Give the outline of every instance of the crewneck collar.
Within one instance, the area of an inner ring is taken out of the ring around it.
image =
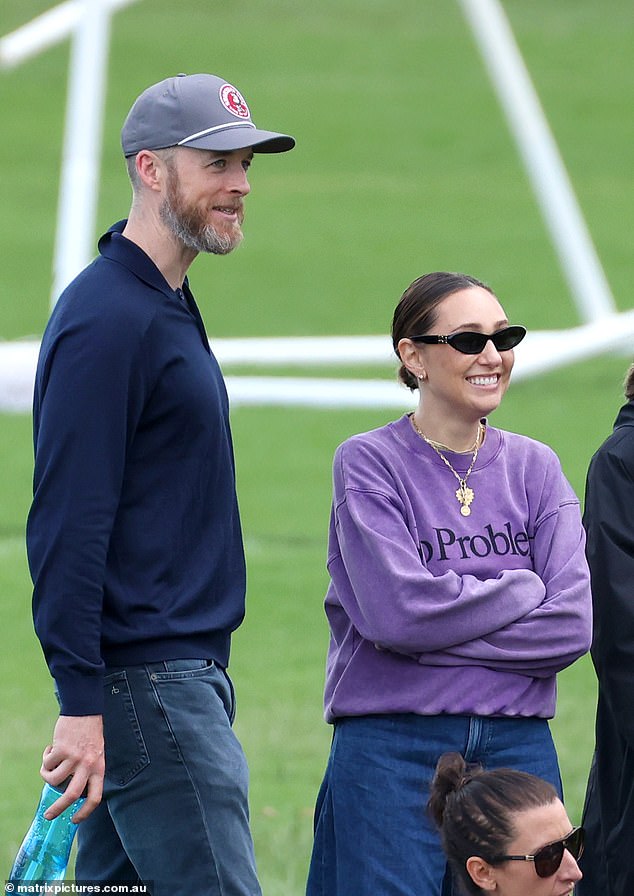
[[[395,437],[401,442],[405,449],[428,461],[443,467],[444,463],[432,446],[427,443],[414,429],[411,422],[409,413],[405,413],[402,417],[391,424]],[[489,463],[496,457],[501,445],[501,431],[489,425],[486,418],[482,418],[486,428],[486,438],[479,449],[476,469],[481,468]],[[463,471],[468,468],[472,458],[472,453],[455,452],[442,450],[443,452],[458,471]]]

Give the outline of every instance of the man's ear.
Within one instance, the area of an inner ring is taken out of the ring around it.
[[[138,176],[144,185],[151,190],[161,189],[164,179],[164,171],[165,167],[163,161],[153,152],[149,150],[141,150],[137,155],[135,159],[135,163]]]
[[[474,883],[481,889],[487,891],[494,891],[497,887],[495,868],[483,859],[477,856],[472,856],[467,860],[466,865],[467,870]]]

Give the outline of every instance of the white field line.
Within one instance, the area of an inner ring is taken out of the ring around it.
[[[386,379],[336,378],[299,376],[243,376],[227,374],[226,381],[231,402],[235,405],[281,405],[339,407],[412,407],[415,398],[396,380],[396,361],[389,338],[382,336],[338,336],[334,337],[218,339],[211,340],[213,351],[225,371],[239,364],[258,365],[264,368],[275,366],[323,367],[385,366]],[[634,309],[567,330],[531,332],[515,351],[516,361],[512,378],[516,381],[616,350],[634,359]],[[33,339],[0,343],[0,411],[25,412],[30,410],[40,340]]]
[[[85,0],[66,0],[38,16],[19,28],[0,38],[0,68],[13,68],[72,35],[80,23]],[[130,4],[136,0],[107,0],[105,5],[112,11]]]

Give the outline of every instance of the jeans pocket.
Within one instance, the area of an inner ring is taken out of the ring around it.
[[[147,668],[152,682],[159,682],[185,680],[205,677],[209,671],[215,669],[215,664],[213,660],[201,659],[182,659],[180,660],[171,660],[165,661],[159,664],[148,664]]]
[[[149,678],[159,703],[168,717],[173,712],[178,712],[190,705],[192,709],[204,705],[211,694],[232,724],[235,716],[235,694],[232,682],[226,670],[213,661],[199,660],[178,660],[163,662],[160,669],[154,666],[148,666]]]
[[[105,756],[106,764],[106,780],[109,785],[116,787],[124,786],[137,774],[148,765],[150,761],[135,707],[126,672],[122,670],[105,677],[104,737],[106,746]]]
[[[236,698],[234,686],[232,680],[226,670],[222,669],[222,673],[228,687],[228,698],[225,702],[225,705],[229,720],[232,725],[235,720],[236,710]]]

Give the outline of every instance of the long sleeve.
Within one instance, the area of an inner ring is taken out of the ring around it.
[[[591,602],[579,503],[552,449],[526,437],[489,428],[468,483],[476,495],[467,516],[460,514],[455,481],[443,460],[414,432],[407,417],[379,429],[353,437],[337,449],[334,462],[328,564],[331,579],[324,603],[330,627],[325,696],[326,718],[371,712],[464,713],[551,717],[555,709],[556,673],[588,650],[590,640]],[[462,473],[469,467],[470,455],[453,454],[452,467]]]
[[[570,494],[567,484],[559,477],[548,486],[548,495],[562,493],[559,505],[537,520],[534,544],[534,568],[545,588],[544,599],[539,605],[511,624],[503,625],[486,636],[450,648],[440,655],[425,653],[418,658],[423,663],[449,665],[459,660],[469,663],[486,663],[494,668],[539,677],[548,677],[562,670],[588,651],[592,635],[592,620],[589,572],[585,555],[585,540],[578,503]]]
[[[618,428],[612,439],[597,452],[590,466],[587,481],[584,521],[587,532],[587,554],[591,572],[594,612],[594,637],[591,651],[603,698],[607,701],[621,733],[634,750],[634,468],[634,427]]]
[[[461,575],[452,569],[441,575],[433,575],[422,561],[419,551],[405,523],[403,512],[381,493],[350,490],[335,511],[335,522],[341,554],[331,558],[329,566],[338,583],[347,583],[338,589],[339,600],[357,631],[366,639],[384,648],[406,654],[443,650],[483,637],[523,618],[543,602],[546,588],[537,574],[531,569],[503,569],[496,576],[482,580],[470,574]],[[336,566],[345,566],[345,576],[336,576]]]
[[[52,351],[43,356],[36,394],[34,496],[27,527],[28,556],[34,583],[33,607],[35,627],[57,687],[64,713],[74,715],[100,712],[102,699],[101,678],[103,663],[101,654],[102,608],[106,559],[124,475],[126,449],[140,413],[142,393],[137,341],[104,315],[97,326],[61,326]]]
[[[193,298],[186,282],[187,307],[140,248],[120,234],[125,222],[119,222],[99,241],[100,257],[61,295],[43,337],[34,396],[35,469],[33,502],[27,526],[27,549],[34,586],[33,603],[35,627],[57,687],[64,715],[98,714],[101,710],[103,668],[190,656],[205,656],[226,667],[229,662],[231,635],[244,618],[246,576],[226,387]]]

